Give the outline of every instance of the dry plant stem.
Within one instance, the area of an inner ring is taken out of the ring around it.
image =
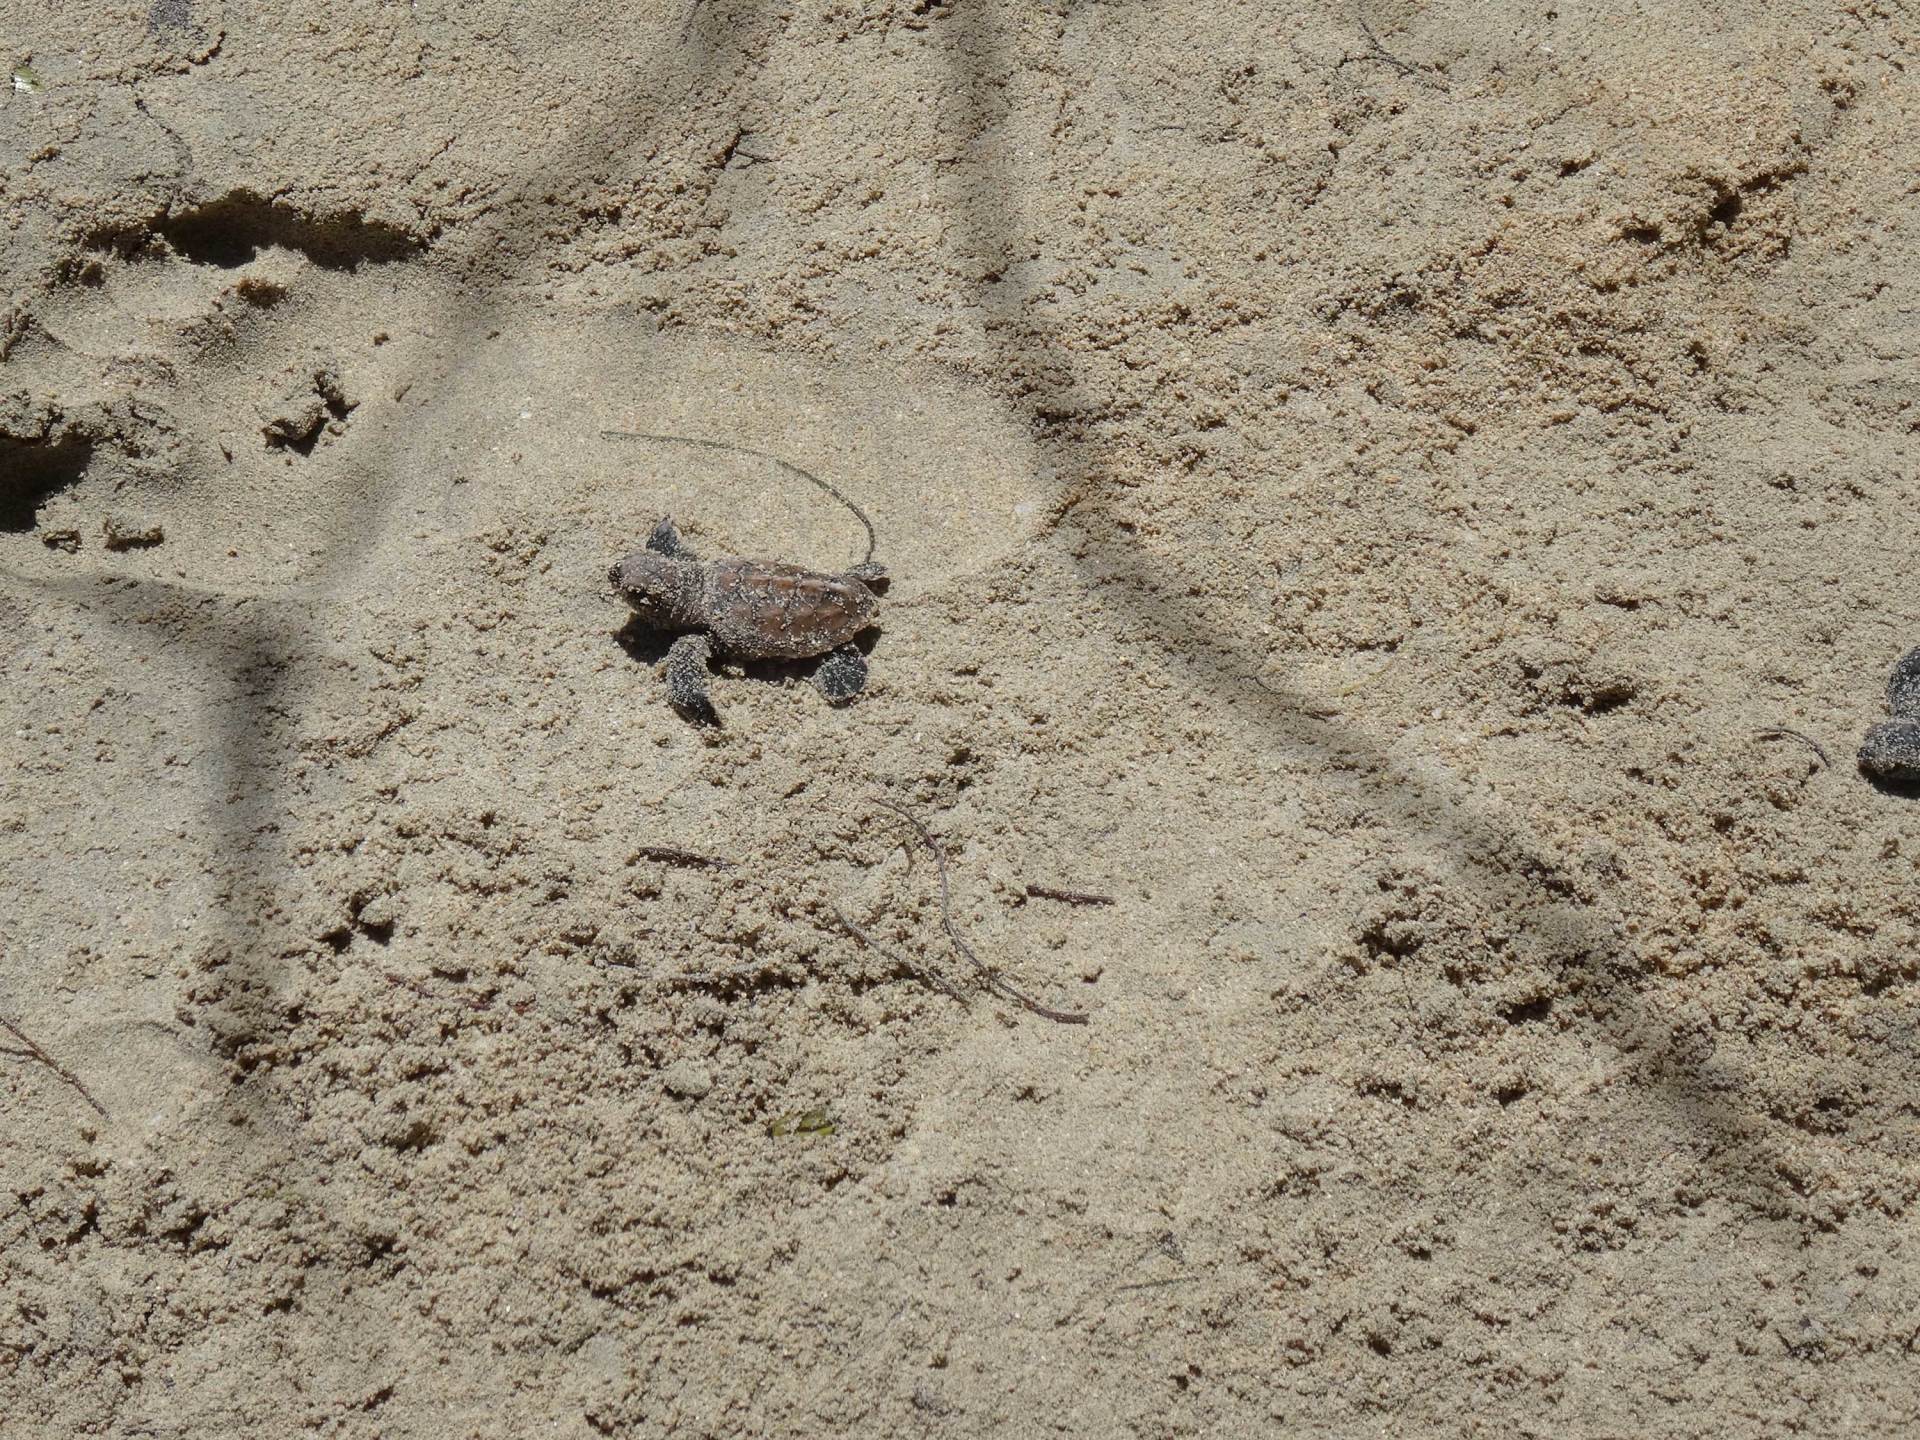
[[[1087,1025],[1090,1017],[1084,1013],[1055,1010],[1042,1004],[1005,979],[1000,972],[985,964],[959,932],[951,917],[950,883],[944,850],[921,821],[905,808],[882,798],[878,803],[900,815],[912,828],[933,854],[936,861],[941,893],[942,925],[954,949],[971,964],[989,989],[1036,1015],[1063,1024]]]
[[[650,859],[664,863],[720,869],[732,869],[736,863],[719,857],[709,856],[672,847],[652,846],[637,846],[636,857]]]
[[[949,982],[918,965],[907,957],[892,950],[878,942],[836,908],[831,911],[840,924],[863,945],[876,951],[925,983],[942,991],[965,1007],[969,1006],[966,996]]]
[[[1356,15],[1357,22],[1378,57],[1403,76],[1415,79],[1435,89],[1446,92],[1448,87],[1443,83],[1421,73],[1420,68],[1403,61],[1387,50],[1364,16]]]
[[[30,1055],[46,1066],[73,1087],[92,1108],[104,1118],[110,1118],[107,1111],[76,1075],[54,1059],[34,1041],[10,1018],[0,1014],[0,1025],[22,1045]]]
[[[1117,1293],[1162,1288],[1185,1283],[1204,1278],[1196,1274],[1186,1274],[1158,1280],[1131,1283],[1114,1287],[1114,1293]]]
[[[664,985],[723,986],[780,975],[780,968],[775,961],[757,961],[722,971],[692,971],[674,972],[653,977],[656,983]]]
[[[1800,741],[1812,749],[1824,767],[1831,768],[1831,763],[1826,751],[1817,741],[1801,732],[1784,727],[1769,727],[1756,732],[1756,738],[1763,739],[1789,738]]]
[[[678,435],[610,430],[602,430],[600,435],[611,438],[624,438],[682,444],[752,456],[770,461],[789,473],[808,482],[839,501],[859,520],[867,535],[867,550],[862,563],[871,562],[876,545],[876,537],[872,523],[858,505],[830,483],[773,454],[733,443]]]
[[[1394,69],[1404,76],[1413,76],[1415,71],[1413,66],[1401,60],[1386,49],[1364,17],[1356,16],[1357,22],[1377,55]]]
[[[417,978],[391,971],[383,972],[389,983],[400,985],[424,999],[431,1001],[444,998],[457,1001],[472,1010],[478,1011],[492,1008],[493,998],[461,994],[439,996]]]
[[[1113,896],[1060,889],[1029,884],[1025,888],[1025,893],[1030,897],[1056,900],[1070,905],[1085,906],[1114,905],[1116,901]]]

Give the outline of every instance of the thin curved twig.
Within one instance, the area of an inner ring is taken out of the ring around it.
[[[958,930],[952,919],[949,876],[944,849],[921,821],[904,807],[885,799],[876,802],[902,816],[933,854],[936,862],[940,887],[943,928],[955,950],[969,962],[989,989],[1036,1015],[1062,1024],[1085,1025],[1091,1020],[1087,1013],[1056,1010],[1043,1004],[1007,980],[1002,973],[983,962]]]
[[[1831,768],[1831,762],[1825,749],[1813,738],[1799,731],[1781,726],[1770,726],[1755,732],[1755,739],[1771,739],[1788,738],[1802,742],[1809,747],[1818,758],[1824,768]]]
[[[862,563],[871,562],[877,545],[875,530],[870,520],[857,504],[832,484],[776,455],[734,443],[680,435],[609,430],[600,430],[602,437],[631,439],[682,444],[747,455],[770,461],[789,473],[807,481],[839,501],[859,520],[867,535],[867,550]]]
[[[109,1113],[79,1078],[74,1073],[52,1057],[13,1021],[4,1015],[0,1015],[0,1025],[22,1045],[30,1056],[51,1070],[75,1090],[102,1118],[110,1118]]]
[[[851,920],[836,907],[830,906],[830,910],[841,926],[864,946],[873,949],[925,983],[941,991],[957,1001],[965,1008],[969,1008],[969,1002],[964,994],[949,981],[919,965],[908,957],[890,949],[876,940]]]

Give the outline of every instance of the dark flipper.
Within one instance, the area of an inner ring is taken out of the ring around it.
[[[846,573],[850,578],[858,580],[877,593],[886,590],[889,578],[887,568],[878,562],[868,561],[851,567]]]
[[[1902,717],[1875,725],[1867,731],[1858,756],[1859,769],[1871,778],[1905,786],[1920,786],[1920,720]]]
[[[680,635],[670,646],[665,660],[668,695],[672,704],[687,717],[698,722],[717,725],[719,721],[708,692],[708,667],[712,653],[711,639],[701,632]]]
[[[1920,645],[1905,654],[1895,666],[1888,687],[1888,710],[1896,717],[1920,720]]]
[[[693,552],[684,544],[671,517],[664,515],[651,532],[646,544],[647,549],[666,556],[690,560],[698,559]]]
[[[816,668],[813,677],[815,685],[828,703],[839,704],[851,700],[865,689],[868,674],[866,658],[857,647],[850,644],[841,647],[824,657]]]

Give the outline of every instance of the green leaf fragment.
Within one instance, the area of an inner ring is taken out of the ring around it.
[[[836,1127],[826,1107],[822,1106],[802,1111],[789,1112],[775,1120],[769,1125],[769,1135],[777,1137],[799,1134],[814,1135],[830,1135],[835,1133]]]

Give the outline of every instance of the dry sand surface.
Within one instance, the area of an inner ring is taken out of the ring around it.
[[[1338,4],[671,0],[650,3],[0,3],[0,625],[0,1068],[0,1437],[1898,1436],[1920,1425],[1920,804],[1854,768],[1895,658],[1920,639],[1919,13],[1909,1]],[[767,459],[607,430],[725,441],[805,466],[861,503],[894,574],[864,698],[831,709],[795,667],[719,667],[717,731],[681,720],[605,577],[667,510],[697,548],[844,567],[865,549],[853,516]],[[954,928],[1006,982],[1088,1024],[1058,1024],[994,990],[947,938],[933,854],[889,803],[917,817],[946,852]],[[1110,894],[1110,906],[1029,896],[1030,884]]]

